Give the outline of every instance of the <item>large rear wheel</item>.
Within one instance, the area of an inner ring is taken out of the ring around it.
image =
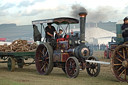
[[[53,68],[53,50],[51,46],[47,43],[42,43],[44,44],[40,44],[38,47],[36,51],[35,61],[37,70],[40,74],[44,75],[48,75],[50,72],[51,74],[51,72]]]
[[[126,44],[122,44],[124,45],[119,45],[115,50],[112,56],[112,70],[114,74],[119,81],[128,82],[128,45]]]

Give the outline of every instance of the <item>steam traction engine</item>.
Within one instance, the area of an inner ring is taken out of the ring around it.
[[[56,28],[58,29],[62,28],[64,32],[65,34],[64,38],[54,39],[51,40],[51,42],[45,42],[45,40],[44,38],[44,42],[39,42],[41,43],[38,47],[36,51],[35,61],[37,70],[40,74],[47,75],[52,71],[53,67],[58,67],[62,68],[62,70],[66,73],[68,77],[73,78],[77,77],[80,69],[84,70],[86,67],[87,72],[90,76],[94,76],[95,77],[99,74],[100,70],[100,64],[87,62],[85,61],[88,60],[98,61],[99,60],[95,57],[90,55],[90,51],[88,47],[85,44],[85,25],[86,13],[81,13],[79,14],[80,16],[80,37],[78,37],[78,33],[77,33],[73,35],[70,33],[71,29],[70,28],[70,24],[75,24],[79,23],[79,21],[77,19],[65,17],[51,19],[43,20],[38,20],[32,21],[33,25],[33,29],[36,30],[34,38],[36,38],[33,40],[40,40],[38,36],[41,35],[37,28],[36,24],[41,24],[41,30],[43,26],[44,27],[43,23],[50,23],[55,24],[59,27]],[[63,29],[62,25],[67,25],[65,29],[67,29],[64,31],[64,27]],[[67,31],[68,29],[68,33]]]
[[[112,70],[114,74],[119,81],[128,82],[128,42],[124,42],[124,40],[122,36],[122,32],[121,28],[122,24],[117,24],[116,27],[116,31],[117,37],[115,39],[115,44],[111,45],[112,49],[111,50],[112,56],[112,60],[111,64],[112,66]]]
[[[106,48],[104,52],[104,58],[110,59],[112,54],[111,55],[112,51],[111,51],[113,48],[114,50],[117,45],[115,41],[116,37],[112,37],[111,40],[111,42],[108,42],[108,46],[106,46]]]

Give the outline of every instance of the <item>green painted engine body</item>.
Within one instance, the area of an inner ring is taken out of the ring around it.
[[[123,43],[124,41],[123,37],[122,36],[122,32],[121,28],[122,24],[116,24],[116,43],[119,44]]]

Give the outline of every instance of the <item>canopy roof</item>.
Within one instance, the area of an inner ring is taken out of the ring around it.
[[[32,21],[33,26],[35,24],[49,23],[62,24],[74,24],[79,23],[79,20],[75,19],[76,18],[63,17],[58,17],[60,18],[48,19],[40,20],[36,20]]]

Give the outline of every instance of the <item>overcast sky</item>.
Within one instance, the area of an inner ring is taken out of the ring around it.
[[[77,4],[78,5],[85,7],[88,12],[87,21],[93,21],[94,17],[95,18],[99,21],[96,17],[98,17],[103,16],[100,18],[104,20],[100,20],[102,21],[116,21],[121,20],[126,16],[128,16],[128,0],[0,0],[0,24],[7,23],[15,23],[18,25],[25,25],[29,24],[30,25],[32,20],[43,19],[58,17],[67,16],[71,16],[72,18],[71,14],[72,10],[72,6]]]

